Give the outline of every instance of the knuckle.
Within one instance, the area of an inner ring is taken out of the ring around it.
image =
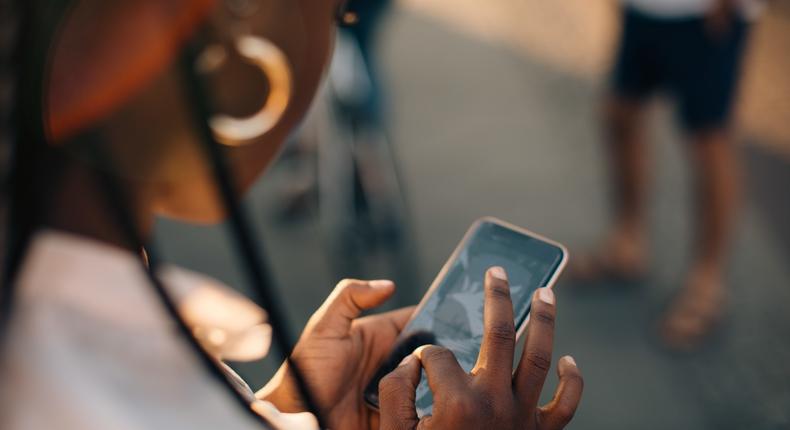
[[[357,312],[361,312],[362,310],[358,305],[354,297],[354,292],[359,289],[361,281],[354,279],[344,279],[339,282],[333,295],[336,301],[342,304],[347,309]]]
[[[454,395],[448,396],[445,400],[445,406],[448,412],[455,414],[474,414],[474,411],[478,409],[479,405],[469,396],[457,393]]]
[[[542,372],[547,373],[551,366],[551,355],[544,351],[536,350],[532,350],[525,353],[525,358],[532,367]]]
[[[484,397],[478,406],[482,414],[488,421],[497,423],[508,422],[511,415],[511,403],[503,400],[505,397],[501,395],[489,395]]]
[[[549,311],[545,309],[536,309],[533,313],[533,318],[538,322],[549,327],[553,328],[555,324],[555,317],[554,313]]]
[[[357,283],[357,280],[348,278],[345,278],[340,281],[337,285],[336,289],[341,293],[345,293],[350,288]]]
[[[509,345],[515,343],[515,330],[512,323],[502,322],[493,324],[487,329],[486,333],[490,341],[499,345]]]
[[[382,378],[379,383],[379,397],[382,399],[388,399],[398,394],[402,389],[402,387],[408,386],[409,382],[405,376],[392,372],[391,373]]]
[[[564,402],[557,404],[553,412],[555,413],[558,418],[564,422],[570,421],[574,416],[576,412],[576,405]]]
[[[510,300],[510,290],[508,285],[504,282],[498,281],[500,282],[493,282],[489,284],[488,292],[491,298],[499,299],[504,300]]]
[[[444,347],[438,346],[431,346],[422,351],[422,359],[429,361],[441,361],[454,360],[455,358],[454,354],[448,349]]]
[[[499,426],[504,423],[510,422],[513,416],[512,412],[511,403],[504,400],[505,397],[499,393],[486,392],[479,393],[473,397],[467,396],[456,405],[469,413],[468,422],[484,423],[495,428],[500,428]]]
[[[484,396],[475,406],[480,418],[485,422],[490,423],[496,423],[498,415],[498,411],[495,399],[489,396]]]

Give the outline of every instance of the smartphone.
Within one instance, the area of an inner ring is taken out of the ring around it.
[[[459,363],[467,372],[471,371],[477,360],[483,336],[484,274],[491,266],[502,266],[508,275],[514,311],[515,325],[519,339],[527,326],[532,294],[537,288],[553,286],[566,264],[568,254],[565,247],[556,242],[495,218],[488,217],[475,221],[440,272],[405,327],[388,358],[379,369],[366,388],[364,395],[366,403],[374,409],[378,409],[378,382],[399,364],[401,360],[419,346],[426,344],[442,345],[452,351]],[[416,408],[419,417],[432,414],[433,397],[423,373],[416,392]]]

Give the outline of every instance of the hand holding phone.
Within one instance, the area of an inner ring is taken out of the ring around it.
[[[532,321],[529,325],[525,348],[515,373],[512,368],[516,336],[509,285],[500,267],[489,269],[485,276],[485,302],[484,333],[479,356],[472,372],[466,373],[449,349],[436,345],[422,346],[403,360],[398,367],[380,381],[380,430],[411,429],[440,429],[555,430],[564,428],[571,419],[579,403],[583,387],[582,377],[572,357],[564,357],[558,362],[559,385],[552,401],[542,408],[537,405],[551,362],[556,302],[552,290],[546,287],[538,289],[532,296]],[[415,405],[417,390],[423,369],[432,393],[432,414],[419,417]]]
[[[560,244],[525,230],[492,218],[484,218],[474,224],[449,259],[399,337],[398,343],[365,391],[365,401],[375,410],[381,401],[382,424],[388,420],[433,423],[429,428],[485,428],[472,423],[477,423],[505,429],[511,428],[501,420],[517,419],[519,423],[532,423],[527,428],[561,428],[568,422],[581,394],[581,378],[572,359],[562,359],[559,366],[561,382],[555,401],[540,410],[536,406],[551,360],[555,303],[552,287],[567,261],[567,252]],[[522,359],[512,378],[515,343],[526,327],[530,311],[535,314]],[[546,426],[537,427],[539,414]]]

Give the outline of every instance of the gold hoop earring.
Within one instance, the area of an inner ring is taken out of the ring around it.
[[[285,54],[275,45],[266,39],[255,36],[245,35],[236,39],[234,46],[242,58],[257,66],[269,82],[269,94],[260,109],[255,113],[246,117],[235,117],[224,114],[216,114],[209,119],[209,125],[212,130],[217,141],[228,146],[240,146],[250,143],[268,132],[279,122],[286,110],[290,100],[292,91],[292,77],[291,68]],[[227,57],[223,47],[219,45],[213,45],[208,47],[203,51],[198,59],[198,69],[204,72],[209,72],[220,66]]]

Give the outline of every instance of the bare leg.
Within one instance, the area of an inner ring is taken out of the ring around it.
[[[602,277],[632,277],[641,275],[645,268],[646,252],[646,200],[648,177],[648,159],[644,139],[644,107],[642,103],[610,95],[604,103],[603,110],[603,122],[607,147],[610,160],[610,170],[614,204],[614,223],[604,242],[602,249],[592,256],[577,259],[574,269],[577,276],[589,280]]]
[[[681,347],[693,346],[721,319],[726,301],[726,291],[724,287],[724,277],[733,225],[739,205],[740,189],[740,171],[736,153],[727,129],[716,129],[692,135],[692,157],[696,173],[698,201],[697,212],[697,233],[693,260],[684,288],[670,310],[664,329],[665,340],[672,346]]]
[[[699,233],[693,269],[715,275],[720,278],[723,274],[728,256],[732,228],[739,205],[741,180],[740,168],[735,151],[728,132],[724,130],[716,130],[694,135],[693,155],[697,176],[699,199],[697,226]]]
[[[643,113],[644,109],[641,104],[613,98],[607,103],[604,120],[611,163],[611,181],[614,192],[615,208],[615,233],[638,241],[643,238],[646,224],[647,152],[645,145]]]

